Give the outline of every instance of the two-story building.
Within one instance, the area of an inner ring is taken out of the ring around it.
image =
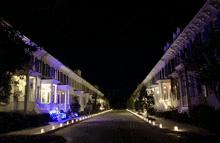
[[[215,109],[219,108],[220,104],[214,93],[203,84],[198,82],[195,75],[196,71],[192,68],[188,68],[186,61],[193,61],[193,53],[198,52],[199,46],[196,49],[194,45],[198,45],[198,43],[204,43],[208,46],[210,40],[210,36],[212,33],[216,33],[220,35],[220,13],[219,8],[220,2],[216,0],[208,0],[203,6],[200,10],[190,22],[184,29],[177,28],[177,31],[173,35],[173,43],[167,43],[164,49],[164,54],[146,77],[134,92],[133,95],[137,97],[138,93],[140,89],[143,85],[147,87],[148,94],[152,93],[155,99],[155,108],[161,110],[170,110],[172,107],[177,108],[179,113],[188,112],[189,107],[200,104],[207,104],[215,107]],[[218,46],[212,51],[214,57],[220,62],[220,52]],[[220,90],[219,86],[215,86]],[[192,65],[189,67],[193,67]]]
[[[81,70],[76,70],[75,72],[63,64],[43,49],[38,46],[38,50],[33,54],[32,58],[33,68],[23,71],[18,71],[13,77],[11,85],[12,85],[11,95],[7,102],[8,103],[0,103],[0,111],[9,111],[16,110],[22,111],[26,110],[26,112],[30,111],[34,111],[38,113],[44,112],[48,112],[51,110],[62,110],[66,112],[70,109],[70,105],[73,96],[77,96],[81,106],[80,110],[83,111],[89,99],[94,102],[94,99],[91,97],[97,97],[97,101],[102,102],[106,102],[101,98],[105,95],[101,92],[94,86],[81,77]],[[23,37],[23,41],[27,44],[32,45],[37,45],[26,37]],[[5,26],[12,26],[4,21],[0,22]]]

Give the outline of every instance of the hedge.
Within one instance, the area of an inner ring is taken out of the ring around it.
[[[163,113],[165,112],[161,111],[155,111],[155,116],[158,117],[162,118],[163,117]]]
[[[25,128],[38,126],[48,124],[46,123],[50,122],[50,117],[49,113],[43,113],[31,115],[32,114],[24,114],[17,112],[0,112],[0,122],[1,124],[0,133],[4,133],[13,131],[23,129]]]

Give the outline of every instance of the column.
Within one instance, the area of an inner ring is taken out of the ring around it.
[[[27,113],[28,111],[28,106],[29,92],[29,71],[26,71],[26,80],[25,93],[24,107],[24,112]]]
[[[67,90],[65,88],[65,110],[66,112],[67,100]]]
[[[51,88],[50,93],[51,91],[50,96],[51,94],[50,101],[50,110],[52,110],[53,102],[53,83],[51,83]]]
[[[179,91],[180,95],[180,100],[181,98],[180,102],[180,106],[183,107],[183,94],[182,89],[183,91],[182,86],[182,79],[181,76],[178,80],[179,84],[179,88],[180,92]]]

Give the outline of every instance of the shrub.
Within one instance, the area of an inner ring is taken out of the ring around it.
[[[193,107],[191,111],[191,118],[194,124],[199,125],[203,127],[210,126],[206,123],[208,123],[207,121],[213,120],[211,119],[214,118],[214,112],[215,112],[213,107],[206,105],[197,105]]]
[[[38,124],[43,124],[41,125],[46,124],[51,121],[50,116],[50,114],[48,113],[39,113],[41,114],[37,114]]]
[[[163,118],[161,117],[163,117],[163,113],[165,112],[159,110],[155,111],[156,118],[157,117]]]
[[[154,120],[156,119],[149,117],[147,119],[152,121],[156,121]]]
[[[189,118],[186,112],[181,114],[180,115],[177,111],[172,113],[173,119],[175,121],[183,123],[191,123],[191,118]]]
[[[83,115],[87,115],[87,111],[81,111],[80,113],[81,117]]]
[[[166,119],[172,119],[173,117],[173,111],[164,111],[163,113],[163,117]]]
[[[149,111],[149,115],[155,115],[155,111],[157,111],[153,108],[150,108]]]

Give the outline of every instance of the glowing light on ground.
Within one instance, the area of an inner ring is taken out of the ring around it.
[[[176,126],[174,126],[174,130],[177,131],[178,131],[178,127]]]
[[[41,129],[41,133],[44,133],[44,129]]]

